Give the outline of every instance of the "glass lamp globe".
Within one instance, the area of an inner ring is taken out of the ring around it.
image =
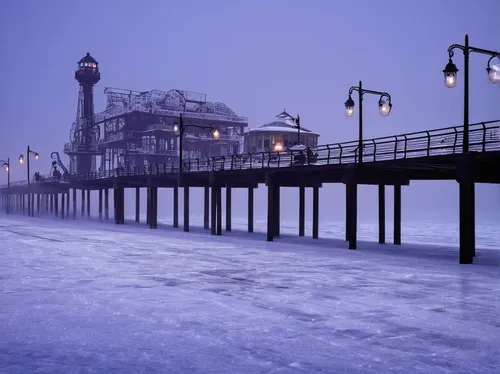
[[[354,113],[354,108],[355,104],[350,95],[349,97],[345,103],[344,102],[345,108],[345,113],[347,117],[352,117]]]
[[[488,78],[491,83],[496,84],[500,84],[500,65],[492,65],[494,66],[490,66],[486,69],[488,74]]]
[[[392,108],[392,104],[390,103],[385,102],[381,101],[380,103],[379,101],[379,109],[380,113],[382,116],[386,116],[390,114]]]
[[[444,70],[443,70],[445,82],[445,86],[449,88],[453,88],[456,86],[458,69],[451,59],[449,59],[449,61]]]

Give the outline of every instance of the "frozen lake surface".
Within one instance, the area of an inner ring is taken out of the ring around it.
[[[24,217],[10,218],[3,216],[0,220],[0,373],[110,373],[139,373],[143,372],[188,373],[497,373],[500,365],[500,251],[492,247],[479,250],[475,265],[457,265],[457,250],[444,247],[410,245],[396,246],[360,243],[358,251],[349,251],[343,240],[283,237],[269,244],[261,234],[243,235],[237,232],[215,238],[200,230],[190,233],[160,227],[155,231],[135,224],[117,226],[111,223],[56,221]]]

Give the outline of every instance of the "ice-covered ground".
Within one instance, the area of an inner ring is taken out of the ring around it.
[[[61,221],[1,216],[0,221],[0,373],[56,372],[60,373],[107,372],[224,373],[497,373],[500,362],[500,251],[494,248],[496,233],[477,244],[491,249],[479,249],[475,265],[457,265],[457,249],[411,245],[396,246],[360,243],[358,251],[348,251],[343,240],[283,237],[271,243],[266,242],[262,234],[233,233],[216,238],[199,229],[189,233],[163,227],[151,231],[143,225]],[[425,228],[420,234],[420,238],[430,237]]]

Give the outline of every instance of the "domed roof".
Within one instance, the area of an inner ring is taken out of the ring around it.
[[[284,108],[284,111],[280,113],[276,116],[277,120],[262,125],[254,129],[249,130],[249,132],[269,131],[270,132],[297,132],[297,126],[295,122],[295,118],[291,115]],[[299,131],[306,133],[314,134],[318,135],[310,130],[301,126]]]
[[[78,62],[79,64],[84,63],[94,63],[98,64],[98,62],[87,52],[86,56],[85,56]]]

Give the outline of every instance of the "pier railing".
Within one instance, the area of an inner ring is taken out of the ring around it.
[[[357,162],[359,150],[357,141],[321,145],[302,151],[265,152],[242,154],[237,155],[185,160],[183,167],[184,172],[223,171],[291,167],[304,167],[316,165],[353,164]],[[429,157],[462,153],[463,137],[463,126],[455,126],[446,128],[368,139],[363,142],[363,163],[422,157]],[[174,174],[178,173],[178,166],[175,162],[127,168],[119,168],[102,172],[87,173],[63,176],[59,181],[64,182],[106,179],[123,176],[155,175]],[[469,148],[471,152],[479,152],[500,151],[500,120],[471,124],[469,131]],[[26,181],[11,183],[11,186],[26,184]],[[47,177],[44,181],[53,183],[55,178]]]

